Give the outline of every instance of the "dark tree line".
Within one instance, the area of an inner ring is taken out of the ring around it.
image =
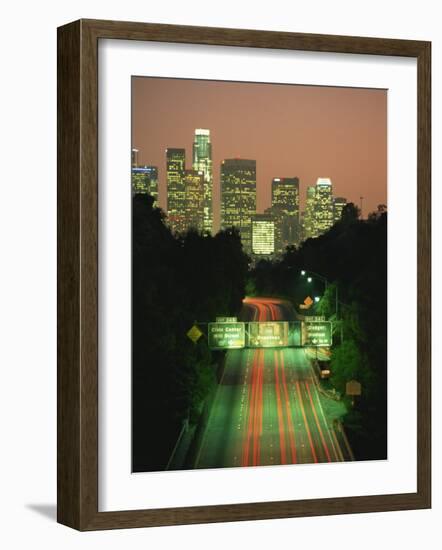
[[[195,421],[204,400],[215,384],[215,369],[205,335],[195,344],[185,335],[195,322],[213,321],[216,315],[235,315],[239,312],[245,292],[247,269],[247,258],[243,252],[239,235],[235,230],[221,231],[214,237],[191,231],[179,236],[173,235],[165,223],[165,215],[159,208],[153,208],[153,199],[147,195],[137,195],[133,198],[132,321],[133,355],[132,359],[133,379],[133,471],[161,470],[165,467],[184,420]]]
[[[387,221],[386,208],[382,206],[366,220],[359,219],[359,210],[351,203],[344,208],[342,218],[329,231],[317,238],[306,240],[299,248],[289,247],[281,260],[276,262],[260,262],[252,272],[250,286],[258,294],[282,294],[290,298],[298,306],[308,294],[317,294],[323,296],[316,309],[316,313],[324,313],[328,318],[336,313],[336,284],[338,288],[338,309],[340,321],[336,323],[337,332],[332,357],[332,383],[344,395],[346,382],[354,378],[362,383],[362,394],[343,420],[357,459],[381,459],[386,457],[387,441]],[[329,282],[326,293],[322,281],[315,277],[309,285],[306,277],[301,277],[301,270],[312,271],[323,275]]]

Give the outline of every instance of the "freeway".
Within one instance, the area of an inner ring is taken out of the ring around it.
[[[346,461],[351,459],[351,451],[343,433],[327,417],[323,406],[324,396],[320,396],[313,368],[303,348],[272,348],[229,350],[226,355],[224,372],[216,393],[205,430],[202,435],[194,464],[194,468],[210,468]],[[290,304],[282,300],[270,298],[246,298],[241,315],[244,321],[294,320],[296,316]]]

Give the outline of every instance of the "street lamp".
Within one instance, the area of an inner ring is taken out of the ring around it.
[[[315,272],[311,271],[308,272],[309,274],[310,273],[319,279],[323,282],[324,282],[326,289],[328,285],[328,280],[323,276]],[[301,276],[305,276],[307,273],[307,272],[306,270],[301,270]],[[309,283],[312,282],[312,277],[308,275],[307,280]]]
[[[326,290],[328,287],[328,280],[323,276],[315,272],[309,270],[308,273],[319,279],[324,283]],[[335,287],[335,305],[336,319],[338,319],[338,286],[336,282]],[[308,276],[307,278],[307,282],[310,283],[312,282],[313,278],[312,276]],[[301,270],[301,276],[305,276],[307,274],[307,270]],[[320,300],[318,299],[317,301],[315,296],[315,302]]]

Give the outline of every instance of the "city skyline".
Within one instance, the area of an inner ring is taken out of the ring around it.
[[[240,232],[242,244],[246,252],[258,256],[279,257],[289,245],[299,246],[305,239],[319,237],[340,220],[343,209],[348,202],[346,198],[334,196],[332,181],[328,178],[318,178],[315,187],[308,186],[305,211],[299,209],[299,177],[272,178],[271,205],[261,214],[256,209],[257,188],[255,159],[223,159],[221,169],[221,229],[237,228]],[[166,221],[173,233],[182,233],[190,229],[207,234],[212,234],[212,202],[210,129],[196,129],[193,156],[193,169],[186,168],[184,149],[166,149],[167,195]],[[151,194],[156,207],[158,200],[158,168],[154,166],[138,166],[138,149],[132,149],[131,155],[132,169],[132,194]],[[199,156],[194,153],[202,145],[197,143],[198,136],[203,136],[205,140]]]
[[[332,179],[335,197],[343,196],[358,205],[362,195],[364,216],[381,204],[386,204],[386,91],[306,86],[164,79],[142,77],[133,79],[132,145],[139,150],[138,164],[158,166],[159,206],[166,208],[166,148],[185,149],[185,167],[195,167],[195,131],[199,128],[210,129],[214,232],[220,228],[221,161],[229,158],[256,159],[257,198],[256,211],[262,213],[271,206],[271,192],[273,178],[298,177],[300,184],[300,208],[304,210],[307,187],[315,185],[318,178],[325,177]],[[251,121],[250,110],[258,104],[267,106],[264,111],[259,107]],[[290,139],[283,139],[289,128]]]
[[[383,460],[387,459],[387,208],[377,208],[386,202],[387,91],[278,85],[134,78],[132,112],[132,472],[138,472]],[[363,216],[347,202],[359,204],[364,196]]]

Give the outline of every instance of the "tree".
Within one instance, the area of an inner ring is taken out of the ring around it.
[[[195,321],[208,322],[218,315],[238,315],[245,293],[248,259],[242,249],[240,237],[236,230],[222,231],[214,237],[193,230],[180,235],[173,235],[166,224],[165,214],[159,209],[153,207],[153,198],[147,195],[135,195],[133,199],[132,333],[133,411],[133,471],[162,470],[166,465],[184,420],[196,421],[203,402],[213,389],[215,382],[215,363],[204,336],[195,344],[185,335]]]
[[[331,360],[331,373],[332,371],[331,381],[336,388],[342,393],[345,393],[345,387],[347,382],[353,379],[359,379],[362,366],[364,360],[360,350],[353,339],[347,339],[338,346],[334,348]]]
[[[345,225],[349,225],[358,221],[360,217],[360,209],[353,203],[347,203],[343,208],[340,221]]]
[[[319,302],[316,306],[316,311],[319,315],[323,315],[327,320],[331,317],[336,314],[336,284],[332,283],[327,285],[321,298]]]

